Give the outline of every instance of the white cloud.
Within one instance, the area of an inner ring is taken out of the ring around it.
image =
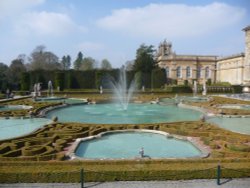
[[[31,34],[35,34],[41,36],[47,36],[45,35],[52,36],[62,36],[74,31],[75,32],[77,31],[84,32],[88,30],[85,27],[77,25],[70,17],[66,14],[51,12],[41,11],[43,12],[30,12],[25,14],[17,23],[15,27],[17,33],[23,35]]]
[[[242,19],[246,13],[245,8],[234,7],[224,3],[213,3],[205,6],[191,6],[183,4],[150,4],[144,7],[128,9],[122,9],[114,10],[111,15],[102,18],[97,21],[97,25],[105,29],[113,31],[117,31],[135,36],[154,37],[160,38],[169,37],[173,38],[176,37],[189,37],[201,35],[212,32],[229,25],[236,23]]]

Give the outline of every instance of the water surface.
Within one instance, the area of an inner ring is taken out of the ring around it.
[[[106,134],[99,138],[94,139],[81,142],[76,150],[76,156],[85,158],[98,159],[103,159],[107,158],[112,159],[131,158],[140,157],[140,151],[142,147],[144,150],[144,157],[157,158],[175,158],[196,157],[201,156],[201,151],[189,142],[172,138],[167,138],[167,136],[160,134],[144,132],[126,132],[122,133],[118,133]]]
[[[194,110],[177,107],[176,105],[170,105],[146,104],[137,104],[133,103],[129,104],[128,109],[124,110],[119,104],[104,104],[86,105],[70,106],[66,108],[62,108],[51,111],[46,115],[49,119],[56,115],[59,119],[59,121],[68,122],[81,122],[90,123],[113,124],[129,124],[152,123],[173,122],[180,121],[191,121],[198,120],[202,113]]]

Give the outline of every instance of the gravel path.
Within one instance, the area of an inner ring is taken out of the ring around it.
[[[250,186],[250,178],[245,178],[243,179],[222,179],[221,181],[221,185],[217,185],[215,179],[209,180],[194,180],[172,181],[133,181],[111,182],[99,183],[97,182],[85,183],[84,186],[86,188],[190,188],[188,187],[195,188],[249,188]],[[49,183],[45,184],[39,183],[22,183],[20,184],[0,184],[0,188],[81,188],[81,184],[79,183]]]

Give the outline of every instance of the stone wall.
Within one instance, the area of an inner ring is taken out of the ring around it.
[[[239,54],[237,55],[232,56],[225,58],[219,59],[217,62],[216,83],[217,82],[228,82],[235,85],[241,84],[243,83],[243,79],[244,61],[244,54]]]
[[[245,55],[244,70],[244,74],[243,81],[244,79],[244,84],[249,85],[250,85],[250,26],[247,27],[242,30],[245,31]]]

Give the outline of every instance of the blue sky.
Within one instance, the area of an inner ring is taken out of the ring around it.
[[[179,0],[174,1],[168,0],[60,0],[0,0],[0,62],[8,64],[20,54],[25,54],[29,56],[36,46],[41,45],[46,46],[46,50],[51,51],[59,57],[69,54],[74,61],[78,52],[82,51],[85,57],[90,56],[99,61],[106,58],[112,63],[113,67],[119,67],[127,61],[135,58],[136,49],[143,43],[147,45],[153,45],[157,48],[160,42],[166,39],[173,43],[173,49],[177,54],[212,55],[224,56],[244,52],[244,33],[241,29],[250,24],[250,0],[219,0],[215,1],[205,0],[191,0],[187,1]]]

